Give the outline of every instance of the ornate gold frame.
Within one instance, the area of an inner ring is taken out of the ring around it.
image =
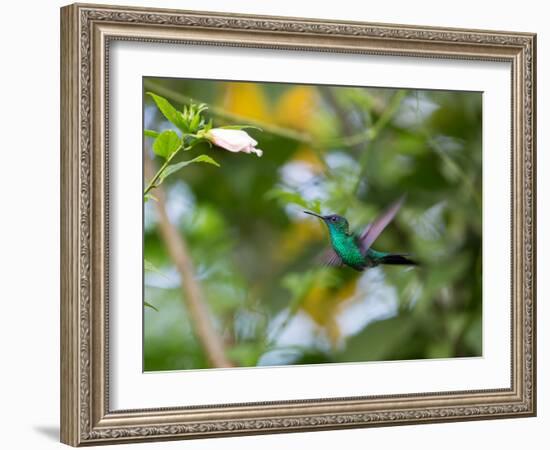
[[[75,4],[61,9],[61,293],[61,441],[74,446],[120,442],[283,432],[525,416],[534,416],[536,411],[535,312],[536,213],[535,208],[535,62],[536,38],[534,34],[303,19]],[[107,149],[108,115],[106,108],[109,44],[113,39],[266,48],[412,56],[426,58],[448,58],[507,61],[512,66],[512,302],[512,384],[509,389],[312,400],[153,410],[110,411],[108,394],[108,343],[107,254],[108,198]]]

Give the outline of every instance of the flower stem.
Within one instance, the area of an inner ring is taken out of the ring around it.
[[[148,194],[153,188],[157,187],[156,183],[160,177],[162,173],[169,164],[171,161],[179,151],[183,148],[183,144],[169,156],[161,167],[156,173],[150,181],[144,191],[144,196]],[[187,150],[191,148],[191,146],[190,145],[187,149]]]

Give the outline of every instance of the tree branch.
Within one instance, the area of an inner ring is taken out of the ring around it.
[[[166,209],[166,199],[164,189],[160,186],[155,189],[156,202],[154,201],[158,217],[160,233],[170,257],[179,272],[180,277],[183,301],[192,319],[192,325],[199,340],[212,366],[217,367],[233,367],[231,361],[226,357],[223,340],[212,323],[206,302],[200,285],[197,281],[193,264],[185,241],[174,225],[170,221]],[[144,156],[145,173],[147,178],[154,176],[155,170],[152,162],[148,157]]]
[[[269,133],[296,141],[311,144],[313,138],[308,134],[262,121],[230,112],[220,107],[211,104],[208,109],[211,114],[234,123],[245,123],[256,126]],[[167,87],[162,84],[148,79],[144,79],[144,87],[148,90],[153,91],[176,102],[184,104],[193,103],[203,103],[202,101],[186,96]]]

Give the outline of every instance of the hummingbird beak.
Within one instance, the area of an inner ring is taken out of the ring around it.
[[[311,211],[304,210],[303,212],[307,214],[315,216],[323,220],[325,220],[325,218],[323,216]]]

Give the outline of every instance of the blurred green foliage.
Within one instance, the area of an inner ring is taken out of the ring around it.
[[[169,217],[186,239],[216,327],[225,342],[228,357],[238,366],[270,365],[480,356],[482,347],[482,284],[481,211],[482,174],[481,93],[346,87],[336,87],[145,78],[144,89],[165,97],[180,109],[192,99],[209,105],[205,115],[217,126],[239,123],[260,126],[249,131],[265,154],[260,158],[199,144],[185,159],[205,152],[221,165],[192,165],[164,180]],[[184,306],[179,278],[160,237],[152,200],[144,205],[144,257],[155,270],[146,270],[144,300],[157,309],[144,308],[144,367],[146,371],[207,368],[209,364]],[[409,253],[422,263],[419,268],[379,267],[359,273],[347,268],[320,267],[316,257],[328,244],[326,229],[318,220],[302,213],[303,208],[345,215],[354,229],[360,229],[405,192],[408,200],[373,246],[379,250]],[[144,129],[162,131],[172,128],[149,96],[144,96]],[[152,157],[152,138],[145,137],[146,157]]]

